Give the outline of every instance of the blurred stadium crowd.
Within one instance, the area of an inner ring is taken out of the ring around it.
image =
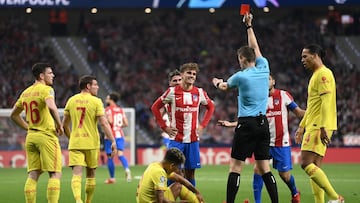
[[[121,106],[135,108],[137,125],[146,135],[160,144],[160,130],[153,119],[150,109],[152,103],[167,87],[167,73],[177,68],[182,64],[191,61],[199,63],[200,67],[196,85],[205,89],[216,104],[215,114],[201,139],[201,144],[229,144],[233,134],[233,129],[218,127],[215,122],[219,119],[236,120],[237,109],[236,91],[225,93],[216,90],[211,83],[211,77],[226,78],[239,69],[236,54],[236,49],[247,43],[246,33],[240,17],[235,15],[231,17],[211,15],[186,16],[182,11],[164,13],[160,15],[152,15],[144,19],[138,18],[99,18],[95,20],[85,20],[81,26],[82,34],[88,45],[88,63],[102,62],[110,71],[108,80],[113,89],[121,93]],[[335,21],[324,28],[317,15],[309,15],[304,10],[298,9],[284,17],[272,18],[261,17],[255,21],[254,28],[263,55],[268,58],[272,74],[276,80],[276,87],[290,91],[300,107],[306,108],[307,86],[311,74],[302,67],[300,60],[302,47],[309,43],[317,43],[323,46],[327,53],[326,64],[333,70],[337,83],[338,129],[334,135],[333,146],[342,146],[342,136],[350,133],[360,135],[360,106],[359,97],[360,87],[357,83],[360,79],[360,67],[348,67],[339,61],[335,49],[336,35],[359,35],[360,30],[355,27],[344,27]],[[1,88],[0,108],[11,108],[20,92],[33,81],[30,71],[31,65],[37,61],[49,61],[55,65],[55,88],[58,107],[62,108],[69,96],[77,92],[77,73],[74,67],[60,67],[52,49],[45,42],[46,35],[40,34],[38,25],[34,21],[13,18],[0,20],[0,61],[1,69],[0,80]],[[20,148],[24,132],[9,132],[9,124],[6,119],[0,118],[0,148],[15,143],[14,148]],[[300,121],[290,114],[289,128],[293,135]]]

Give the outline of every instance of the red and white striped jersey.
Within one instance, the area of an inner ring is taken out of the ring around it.
[[[162,117],[166,124],[166,126],[170,126],[170,123],[169,116],[168,112],[165,111],[167,104],[164,108],[164,111],[166,112],[164,112]],[[162,132],[161,135],[162,137],[172,139],[172,140],[175,138],[171,138],[166,132]]]
[[[283,147],[291,145],[291,141],[288,128],[288,109],[293,110],[298,106],[294,101],[292,96],[287,91],[276,89],[274,89],[274,93],[269,96],[268,100],[268,104],[267,111],[266,115],[269,122],[270,138],[270,146]]]
[[[175,127],[178,131],[175,140],[179,142],[186,143],[197,142],[199,139],[196,129],[197,130],[199,123],[199,108],[200,104],[205,106],[207,110],[204,115],[203,121],[199,124],[205,128],[206,127],[214,111],[214,106],[213,101],[209,98],[207,94],[202,88],[194,87],[189,91],[184,91],[180,85],[173,87],[169,87],[164,93],[164,94],[155,101],[152,107],[152,111],[159,125],[163,130],[167,127],[165,123],[160,112],[160,108],[162,108],[165,104],[169,104],[170,127]]]
[[[123,131],[122,128],[125,116],[126,116],[125,113],[121,107],[117,106],[108,106],[105,110],[107,117],[111,117],[113,122],[111,123],[110,124],[114,138],[120,138],[125,136]]]

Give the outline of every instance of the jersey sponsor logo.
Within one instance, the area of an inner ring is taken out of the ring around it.
[[[270,112],[269,112],[265,115],[268,117],[278,116],[282,115],[282,111],[272,111]]]
[[[176,111],[185,112],[197,112],[198,108],[196,107],[184,107],[186,108],[180,107],[176,107],[175,111],[176,109]]]

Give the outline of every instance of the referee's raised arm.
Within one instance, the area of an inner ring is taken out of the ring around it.
[[[248,38],[248,46],[254,49],[256,57],[258,57],[262,56],[255,34],[253,30],[252,23],[253,15],[250,13],[248,13],[244,15],[243,21],[246,27]]]

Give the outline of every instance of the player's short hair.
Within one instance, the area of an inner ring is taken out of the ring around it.
[[[240,47],[237,51],[237,55],[239,56],[243,56],[246,60],[248,62],[255,62],[256,58],[255,51],[254,49],[248,46],[244,46]]]
[[[180,165],[184,163],[185,161],[185,157],[183,153],[177,148],[171,148],[167,150],[165,155],[164,160],[170,163],[177,164],[175,165]]]
[[[195,70],[197,74],[200,70],[199,67],[197,63],[186,63],[180,66],[180,72],[183,73],[188,70]]]
[[[81,77],[80,76],[79,82],[79,86],[80,90],[82,90],[86,88],[87,86],[87,84],[92,84],[93,80],[96,80],[96,77],[91,75],[85,75]]]
[[[311,44],[307,45],[303,48],[309,50],[309,53],[313,54],[317,54],[321,59],[324,59],[326,54],[326,53],[322,47],[320,45],[316,44]]]
[[[117,92],[113,92],[109,94],[109,98],[115,102],[115,103],[119,100],[120,96],[121,95]]]
[[[168,80],[171,81],[174,76],[179,75],[180,75],[180,71],[176,69],[173,71],[169,72],[168,76]]]
[[[38,62],[40,63],[35,63],[32,67],[32,73],[35,78],[35,79],[39,79],[40,75],[40,74],[45,72],[46,68],[52,68],[52,66],[48,63],[44,63]]]
[[[270,78],[271,76],[274,80],[274,76],[271,71],[269,74]]]

